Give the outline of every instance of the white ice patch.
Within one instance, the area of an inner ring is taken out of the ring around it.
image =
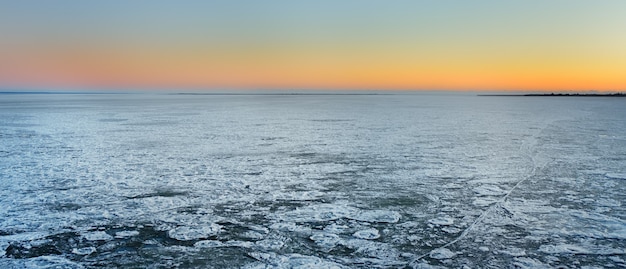
[[[255,231],[246,231],[243,235],[243,237],[250,239],[256,240],[260,240],[264,238],[265,236],[266,235]]]
[[[569,244],[561,244],[559,245],[544,245],[540,246],[539,251],[549,254],[584,254],[591,253],[587,249],[580,246],[573,245]]]
[[[103,231],[96,231],[92,232],[88,232],[81,235],[87,240],[90,241],[106,241],[114,239],[112,238],[114,237],[110,235]]]
[[[311,232],[311,228],[304,226],[291,222],[280,222],[271,225],[270,228],[276,230],[289,232],[293,232],[305,234],[310,234]]]
[[[312,205],[296,209],[296,210],[277,215],[278,218],[283,220],[297,222],[316,222],[331,221],[344,218],[373,223],[395,223],[400,220],[401,216],[398,212],[385,210],[372,210],[364,211],[347,205],[325,204],[319,204],[317,205]]]
[[[194,242],[194,247],[201,248],[213,248],[226,246],[221,242],[216,240],[203,240],[195,243]]]
[[[378,230],[373,228],[369,229],[367,229],[358,231],[353,234],[354,237],[362,239],[371,240],[380,238],[380,235]]]
[[[396,223],[400,220],[401,216],[398,212],[393,211],[381,210],[372,210],[368,211],[364,211],[360,212],[355,216],[347,218],[358,220],[362,221],[374,223]]]
[[[268,253],[252,252],[247,254],[253,258],[268,265],[273,266],[270,268],[275,268],[280,269],[285,268],[302,268],[337,269],[344,268],[342,265],[316,257],[312,256],[308,256],[299,254],[293,254],[279,255],[275,253]],[[267,268],[267,266],[262,266],[259,265],[255,266],[246,266],[246,268]]]
[[[228,247],[234,247],[247,248],[251,248],[255,245],[254,244],[253,242],[246,241],[232,240],[224,243],[225,246]]]
[[[607,178],[614,179],[626,180],[626,173],[606,173],[605,175]]]
[[[449,189],[459,189],[464,187],[460,184],[454,183],[448,183],[444,185],[444,188]]]
[[[461,229],[454,227],[443,227],[441,230],[447,233],[454,234],[461,232]]]
[[[140,234],[139,233],[138,231],[120,231],[115,233],[115,238],[121,239],[122,238],[127,238],[132,237]]]
[[[319,191],[300,191],[296,192],[283,192],[276,194],[275,194],[273,198],[277,200],[296,201],[310,201],[318,199],[324,196],[324,193]]]
[[[255,245],[254,242],[245,241],[241,241],[235,240],[223,242],[216,240],[202,240],[195,243],[194,242],[194,247],[199,248],[211,248],[230,247],[251,248]]]
[[[330,233],[343,233],[347,231],[350,227],[345,225],[338,225],[335,223],[332,224],[325,227],[324,226],[324,231]]]
[[[335,247],[340,241],[341,240],[339,236],[335,234],[331,233],[327,233],[323,232],[324,233],[316,233],[309,237],[312,240],[319,246],[325,250],[329,250]]]
[[[323,204],[318,205],[313,205],[297,209],[293,211],[281,214],[279,218],[289,221],[300,222],[309,222],[330,221],[348,217],[348,216],[355,215],[358,211],[358,209],[351,207],[343,205]]]
[[[205,238],[218,234],[221,230],[221,226],[217,224],[212,223],[212,224],[204,226],[197,227],[183,226],[172,229],[167,232],[169,237],[177,240],[184,241],[200,239]]]
[[[95,247],[85,247],[83,248],[73,248],[72,251],[73,254],[82,255],[89,255],[97,251]]]
[[[526,257],[516,257],[514,260],[513,264],[516,268],[527,269],[539,269],[548,268],[549,266],[535,259],[530,258]]]
[[[250,225],[248,226],[247,226],[250,230],[264,234],[265,234],[269,233],[269,229],[265,227],[256,225]]]
[[[434,259],[442,260],[443,259],[450,259],[456,256],[456,254],[448,249],[446,248],[439,248],[430,252],[429,256]]]
[[[615,262],[622,263],[626,263],[626,261],[617,256],[613,256],[609,257],[609,259]]]
[[[33,258],[25,259],[0,259],[0,268],[27,268],[50,269],[62,268],[65,269],[80,269],[85,268],[81,265],[64,258],[57,256],[42,256]]]

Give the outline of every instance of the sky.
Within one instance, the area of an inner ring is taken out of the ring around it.
[[[280,89],[471,90],[622,91],[626,89],[626,0],[492,0],[413,0],[409,1],[335,0],[299,1],[290,0],[142,1],[113,0],[101,1],[68,0],[46,1],[24,0],[0,0],[0,89],[167,89],[171,90]]]

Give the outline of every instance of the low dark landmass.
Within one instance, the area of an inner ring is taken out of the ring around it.
[[[96,92],[90,91],[0,91],[0,95],[77,95],[94,94],[92,95],[101,94],[127,94],[124,92],[104,92],[100,91]]]
[[[545,93],[540,94],[480,94],[477,96],[518,96],[525,97],[523,96],[530,97],[626,97],[626,93],[620,93],[602,94],[590,93],[586,94],[576,93]]]

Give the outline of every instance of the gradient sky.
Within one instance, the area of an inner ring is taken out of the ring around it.
[[[626,0],[518,0],[470,1],[464,0],[398,1],[338,0],[296,1],[292,0],[258,1],[139,1],[117,0],[95,1],[60,1],[9,0],[0,2],[0,89],[357,89],[552,90],[626,90]]]

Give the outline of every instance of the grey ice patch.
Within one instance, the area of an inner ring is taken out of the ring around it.
[[[440,260],[445,259],[450,259],[456,256],[456,253],[453,252],[446,248],[439,248],[430,252],[429,257]]]
[[[341,244],[349,248],[357,250],[355,252],[374,258],[384,260],[390,262],[397,260],[400,255],[397,249],[393,248],[390,244],[367,240],[361,239],[350,239],[341,242]]]
[[[381,210],[371,210],[369,211],[363,211],[353,217],[349,217],[349,218],[361,221],[376,223],[396,223],[400,220],[401,216],[398,212],[393,211]]]
[[[414,261],[410,263],[410,267],[414,269],[444,269],[444,267],[432,265],[427,263],[428,262],[424,261],[416,262],[418,261]]]
[[[503,195],[507,193],[507,191],[502,189],[499,187],[495,185],[483,185],[478,187],[474,188],[474,192],[478,194],[476,195],[483,196],[498,196]]]
[[[499,200],[499,199],[495,197],[483,196],[484,197],[479,197],[475,198],[472,204],[476,206],[488,206],[498,202]]]
[[[513,264],[516,268],[529,269],[537,269],[548,268],[549,266],[535,259],[534,259],[527,257],[516,257],[514,260]]]
[[[449,217],[440,217],[433,219],[429,220],[429,223],[440,226],[448,226],[453,224],[454,223],[454,219]]]

